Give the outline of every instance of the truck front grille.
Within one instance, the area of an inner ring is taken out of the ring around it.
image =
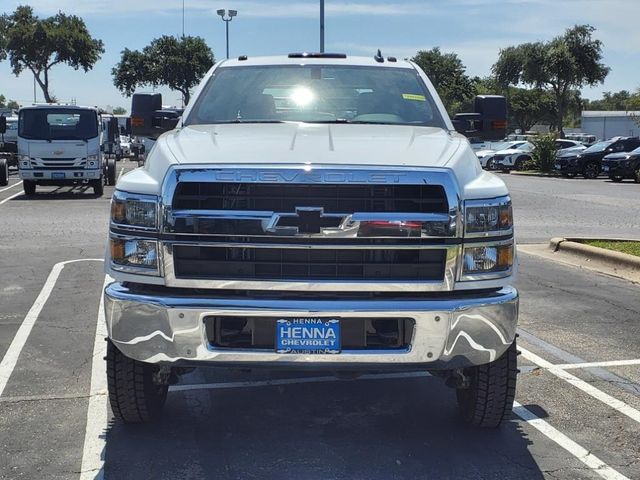
[[[305,207],[321,208],[327,213],[382,212],[430,213],[448,213],[448,205],[444,189],[441,185],[403,185],[331,184],[292,184],[246,183],[186,182],[179,182],[176,188],[172,206],[173,210],[220,210],[294,212],[296,208]]]
[[[293,248],[271,247],[265,248],[247,247],[174,245],[173,250],[175,277],[179,278],[249,280],[365,281],[442,281],[446,257],[446,249],[370,249],[365,246],[361,249],[347,248]]]

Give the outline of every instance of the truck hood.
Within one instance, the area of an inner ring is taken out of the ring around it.
[[[376,125],[337,125],[299,123],[210,125],[190,126],[161,137],[179,164],[314,164],[394,166],[420,166],[443,167],[449,162],[464,140],[439,128],[426,127]]]
[[[53,159],[58,158],[62,159],[69,158],[79,158],[86,157],[88,153],[88,144],[83,141],[72,140],[66,141],[56,140],[52,142],[48,142],[43,140],[28,140],[28,152],[24,152],[33,158],[46,158]]]

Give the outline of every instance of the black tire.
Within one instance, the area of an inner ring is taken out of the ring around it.
[[[495,428],[510,417],[515,396],[517,377],[517,355],[516,342],[514,341],[507,351],[499,358],[493,362],[485,365],[465,369],[465,374],[471,378],[471,384],[469,388],[457,390],[457,398],[460,411],[464,421],[472,426],[486,428]]]
[[[8,184],[9,180],[9,176],[8,163],[6,158],[0,158],[0,186],[5,186]]]
[[[640,183],[640,166],[638,166],[635,171],[633,180],[634,178],[635,183]]]
[[[107,351],[107,376],[110,405],[115,417],[125,423],[143,423],[155,420],[160,416],[167,396],[168,386],[154,384],[152,377],[155,369],[153,365],[137,361],[129,358],[124,355],[114,346],[112,342],[108,340]]]
[[[484,167],[488,170],[494,170],[495,168],[495,160],[493,159],[489,159],[486,164],[486,167]]]
[[[107,185],[112,186],[116,185],[116,160],[112,159],[107,159],[106,168],[106,173]]]
[[[584,178],[589,179],[595,179],[599,176],[600,172],[600,168],[597,162],[590,162],[585,165],[585,166],[583,170],[583,174]]]
[[[91,181],[95,196],[102,196],[104,193],[104,180],[102,176],[100,179]]]
[[[515,161],[514,166],[515,170],[519,171],[523,171],[525,169],[526,165],[527,162],[530,161],[530,157],[526,156],[521,156],[523,157],[520,157]]]
[[[614,182],[619,183],[623,181],[623,177],[619,176],[610,176],[609,178]]]
[[[36,191],[36,182],[28,180],[24,180],[23,183],[23,188],[26,196],[31,196],[35,195]]]

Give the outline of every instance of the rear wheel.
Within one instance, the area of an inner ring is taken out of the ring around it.
[[[25,195],[30,196],[34,195],[36,192],[36,183],[33,181],[28,180],[24,180],[23,183],[23,187],[25,194]]]
[[[156,420],[160,415],[166,400],[168,385],[157,385],[153,380],[153,376],[158,367],[128,358],[115,347],[112,342],[108,340],[107,351],[107,376],[110,405],[115,417],[126,423],[142,423]]]
[[[8,163],[6,158],[0,158],[0,186],[5,186],[9,183],[9,178]]]
[[[597,178],[600,172],[600,168],[598,164],[594,162],[590,162],[585,165],[583,172],[583,176],[588,179],[593,179]]]
[[[520,157],[515,161],[514,166],[514,168],[519,171],[521,171],[525,169],[526,163],[529,159],[529,157]]]
[[[636,169],[634,173],[634,180],[636,183],[640,183],[640,164]]]
[[[486,169],[489,170],[494,170],[495,168],[495,160],[493,159],[489,159],[486,164]]]
[[[464,374],[470,378],[470,384],[468,388],[458,388],[457,393],[457,399],[461,414],[465,422],[473,426],[487,428],[495,428],[510,416],[515,396],[517,377],[517,357],[516,342],[514,341],[505,353],[499,358],[491,363],[465,369]]]
[[[610,176],[609,178],[614,182],[619,183],[623,181],[623,177],[619,176]]]
[[[108,159],[106,165],[106,171],[107,185],[112,186],[116,185],[116,160],[112,159]]]

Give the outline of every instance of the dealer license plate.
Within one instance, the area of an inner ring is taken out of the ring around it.
[[[341,348],[340,325],[340,319],[318,318],[288,318],[284,319],[278,319],[276,325],[276,352],[281,353],[316,354],[335,354],[340,353]]]
[[[52,179],[64,179],[65,177],[65,173],[63,172],[52,172],[52,176],[51,174]]]

